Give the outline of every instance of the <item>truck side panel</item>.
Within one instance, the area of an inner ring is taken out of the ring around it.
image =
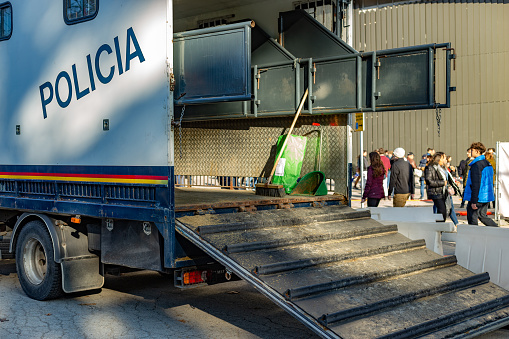
[[[168,76],[166,70],[166,1],[162,0],[146,2],[113,0],[100,2],[96,18],[69,26],[63,21],[63,1],[44,2],[12,0],[13,30],[11,38],[0,44],[0,63],[2,67],[0,78],[0,142],[1,146],[0,163],[14,165],[148,166],[168,166]],[[19,125],[19,136],[15,133]]]

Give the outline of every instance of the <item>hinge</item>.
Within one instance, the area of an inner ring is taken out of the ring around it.
[[[257,78],[257,89],[261,88],[260,87],[260,85],[261,73],[264,72],[268,71],[270,69],[259,69],[256,75],[255,76],[256,80]]]
[[[452,60],[453,60],[453,70],[456,70],[456,58],[455,49],[453,48],[447,48],[444,50],[448,51],[452,51],[453,52],[449,55],[449,59]]]
[[[377,59],[374,65],[374,66],[377,70],[377,79],[380,79],[380,73],[381,61],[378,59]]]
[[[170,73],[170,91],[172,91],[172,93],[175,89],[175,78],[174,73]]]

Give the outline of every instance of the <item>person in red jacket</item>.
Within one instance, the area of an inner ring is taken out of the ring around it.
[[[368,203],[368,207],[378,207],[380,200],[385,197],[383,185],[383,181],[386,176],[386,172],[380,156],[377,152],[371,152],[369,155],[371,165],[367,168],[367,180],[361,203],[364,203],[367,199]]]

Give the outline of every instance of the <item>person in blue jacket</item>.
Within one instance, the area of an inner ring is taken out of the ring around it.
[[[471,155],[474,158],[470,164],[470,168],[466,185],[464,192],[464,200],[468,201],[467,210],[467,216],[468,224],[473,225],[478,225],[478,218],[485,226],[491,226],[498,227],[494,220],[487,216],[488,203],[495,200],[493,188],[493,177],[494,171],[492,165],[486,160],[484,155],[482,155],[486,150],[485,146],[480,142],[474,142],[471,146]]]

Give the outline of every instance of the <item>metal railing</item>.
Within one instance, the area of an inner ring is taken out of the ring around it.
[[[260,177],[249,177],[227,176],[208,176],[186,175],[175,175],[175,187],[219,187],[234,190],[240,190],[255,189],[255,185],[258,183],[262,183],[266,182],[266,178]],[[326,185],[329,192],[334,192],[335,183],[333,179],[326,179]]]

